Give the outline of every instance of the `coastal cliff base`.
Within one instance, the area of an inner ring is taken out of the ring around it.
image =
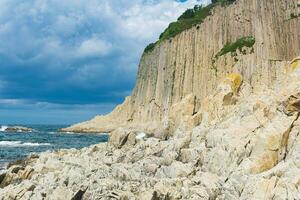
[[[238,81],[232,81],[238,75],[232,75],[220,84],[216,92],[204,99],[201,108],[201,124],[189,131],[183,131],[179,128],[168,138],[160,136],[150,135],[120,128],[112,132],[108,143],[103,143],[79,150],[63,150],[51,153],[43,153],[36,157],[28,158],[26,162],[13,164],[4,175],[0,175],[0,199],[51,199],[55,200],[64,199],[123,199],[164,200],[187,199],[202,200],[217,199],[243,199],[247,200],[272,199],[300,199],[300,65],[299,60],[295,60],[285,65],[286,73],[283,79],[278,79],[272,87],[254,91],[246,81],[241,84],[238,90],[234,87]]]

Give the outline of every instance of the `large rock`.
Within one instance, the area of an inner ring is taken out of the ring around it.
[[[290,96],[287,100],[283,102],[284,110],[285,113],[289,115],[290,115],[296,112],[300,112],[300,93],[296,93],[298,94],[294,94]]]
[[[110,133],[109,140],[109,144],[110,144],[116,148],[120,148],[126,144],[131,146],[135,145],[136,141],[136,137],[137,137],[136,133],[129,130],[124,130],[126,129],[119,128]]]
[[[0,175],[0,188],[2,188],[8,185],[12,184],[17,183],[23,180],[30,179],[33,174],[34,170],[30,165],[31,164],[36,161],[36,160],[39,156],[34,154],[29,156],[28,157],[28,158],[21,160],[17,160],[13,162],[9,163],[7,167],[8,169],[7,171]]]
[[[8,132],[31,132],[34,130],[31,128],[20,126],[10,126],[6,128],[5,131]]]

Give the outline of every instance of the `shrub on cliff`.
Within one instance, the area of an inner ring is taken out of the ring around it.
[[[300,17],[300,14],[291,13],[290,15],[290,19],[294,19]]]
[[[149,52],[153,50],[156,44],[157,43],[149,43],[151,44],[147,45],[144,51],[145,52]]]
[[[215,58],[217,58],[231,52],[236,52],[236,50],[239,50],[241,53],[243,47],[248,47],[248,48],[252,47],[255,43],[255,38],[253,36],[249,36],[247,37],[243,37],[238,39],[234,42],[230,42],[226,44],[225,45],[216,55]]]

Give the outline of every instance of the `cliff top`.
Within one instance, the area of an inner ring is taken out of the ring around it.
[[[219,6],[227,6],[237,1],[235,0],[212,0],[212,3],[206,6],[199,5],[195,5],[194,8],[187,9],[177,20],[178,21],[170,23],[168,27],[164,30],[164,32],[160,34],[159,40],[154,43],[150,43],[145,49],[144,51],[145,53],[150,52],[153,50],[156,45],[168,39],[170,39],[181,33],[186,30],[203,23],[204,19],[208,16],[212,15],[212,11],[214,7]]]

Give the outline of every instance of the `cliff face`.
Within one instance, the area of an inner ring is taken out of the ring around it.
[[[283,75],[285,70],[282,66],[288,61],[299,55],[300,45],[300,17],[297,17],[300,12],[300,2],[296,0],[238,0],[237,2],[225,7],[218,6],[213,9],[212,15],[207,17],[204,22],[185,31],[173,38],[160,43],[151,51],[143,54],[140,62],[136,86],[131,96],[110,114],[106,116],[99,116],[88,122],[80,123],[64,130],[66,131],[109,132],[119,127],[123,126],[151,133],[159,132],[168,132],[178,127],[191,128],[202,122],[199,113],[201,101],[215,90],[218,83],[232,73],[240,74],[244,82],[248,83],[255,90],[262,87],[271,87],[275,81]],[[244,38],[251,38],[255,42],[253,46],[240,46],[236,49],[227,48],[226,44],[235,44]]]
[[[217,7],[203,23],[178,35],[173,39],[158,43],[154,49],[142,56],[135,89],[131,95],[109,115],[96,117],[90,121],[81,123],[64,130],[66,131],[111,132],[109,142],[78,150],[65,150],[43,153],[38,156],[32,156],[23,162],[11,166],[4,174],[0,174],[0,199],[92,199],[175,200],[179,199],[200,200],[233,200],[300,199],[300,56],[300,26],[300,3],[295,0],[240,0],[226,8]]]

